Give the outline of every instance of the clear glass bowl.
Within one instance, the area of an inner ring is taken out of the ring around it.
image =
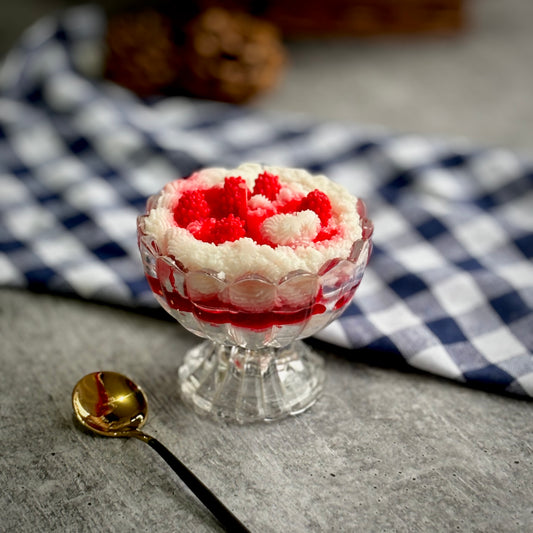
[[[323,359],[300,340],[316,333],[340,315],[349,303],[361,281],[371,253],[372,222],[366,217],[366,206],[358,199],[358,211],[361,216],[362,238],[354,242],[349,257],[329,260],[315,273],[296,270],[274,282],[254,273],[249,274],[231,282],[226,281],[225,273],[208,270],[187,270],[178,258],[162,254],[157,245],[144,230],[145,215],[138,217],[138,242],[146,277],[157,300],[164,309],[188,330],[206,340],[188,352],[179,371],[179,385],[182,398],[199,412],[225,419],[241,422],[268,421],[303,412],[316,401],[322,389],[325,377]],[[148,208],[156,202],[153,196],[148,202]]]

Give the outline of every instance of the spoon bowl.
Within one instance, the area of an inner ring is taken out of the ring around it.
[[[112,437],[134,437],[150,445],[167,463],[197,497],[211,512],[227,531],[249,533],[249,531],[231,511],[175,456],[160,441],[139,430],[146,422],[148,411],[148,404],[146,396],[140,387],[127,377],[115,372],[99,371],[84,376],[75,386],[72,393],[72,406],[77,420],[84,428],[100,435]]]
[[[77,420],[86,428],[101,435],[115,437],[132,436],[131,433],[140,429],[146,422],[148,411],[148,403],[145,395],[141,388],[125,376],[115,372],[94,372],[85,376],[74,387],[72,398],[73,407]]]

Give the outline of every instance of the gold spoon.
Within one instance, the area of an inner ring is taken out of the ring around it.
[[[134,437],[150,445],[167,463],[228,531],[251,533],[194,474],[158,440],[140,431],[146,420],[148,412],[147,398],[141,388],[128,378],[118,373],[101,371],[86,375],[75,386],[72,393],[72,404],[77,419],[82,426],[100,435],[112,437]]]

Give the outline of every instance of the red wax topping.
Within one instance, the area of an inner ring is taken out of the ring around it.
[[[242,219],[230,213],[228,216],[220,219],[211,218],[192,222],[186,228],[193,234],[196,239],[206,242],[210,242],[216,244],[220,244],[227,241],[234,241],[246,236],[245,222]]]
[[[325,227],[327,228],[322,228],[314,240],[314,242],[318,242],[327,240],[331,239],[337,235],[338,235],[339,231],[340,230],[336,227]]]
[[[272,201],[275,200],[278,193],[281,188],[278,176],[267,172],[264,172],[258,176],[255,182],[253,191],[253,195],[260,194]]]
[[[217,218],[221,218],[229,214],[223,212],[223,207],[221,199],[223,192],[223,184],[220,184],[209,188],[204,191],[204,196],[211,210],[211,216]]]
[[[210,207],[206,200],[203,191],[197,190],[190,190],[184,192],[179,201],[174,211],[174,218],[177,224],[181,227],[187,227],[192,221],[201,220],[210,216]]]
[[[302,199],[300,198],[293,198],[283,205],[279,206],[278,209],[278,213],[286,214],[295,213],[301,211],[301,205]]]
[[[261,226],[265,219],[275,214],[274,210],[258,209],[259,210],[250,211],[248,212],[246,221],[247,235],[259,244],[267,244],[263,237],[260,230]]]
[[[232,214],[245,220],[248,208],[247,204],[249,195],[250,193],[244,179],[240,177],[226,177],[224,184],[223,193],[219,201],[221,201],[223,213],[226,215]]]
[[[215,244],[220,244],[227,241],[235,241],[245,236],[246,232],[244,222],[242,219],[230,213],[228,216],[221,219],[216,222],[213,228],[211,241]]]
[[[214,228],[217,222],[216,218],[208,218],[206,219],[193,221],[187,226],[187,230],[197,239],[206,242],[212,242],[212,237]]]
[[[241,176],[226,177],[223,184],[214,186],[203,190],[187,190],[183,192],[174,210],[174,219],[177,225],[187,229],[198,240],[219,244],[228,241],[234,241],[246,236],[261,244],[267,244],[261,233],[261,227],[266,218],[279,214],[296,213],[303,210],[312,210],[320,217],[321,229],[314,241],[324,241],[337,235],[338,229],[327,227],[332,215],[331,202],[326,194],[316,189],[303,198],[289,196],[285,202],[277,197],[282,187],[277,175],[264,171],[255,181],[253,191],[249,190],[245,181]],[[266,205],[261,202],[255,204],[253,209],[249,209],[249,199],[257,194],[267,198]]]
[[[332,213],[332,207],[328,196],[320,190],[316,189],[309,193],[302,201],[300,205],[300,210],[312,210],[318,215],[323,225],[326,225],[331,217]]]

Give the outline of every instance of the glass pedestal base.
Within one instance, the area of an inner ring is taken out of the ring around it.
[[[301,341],[296,341],[283,348],[264,348],[255,350],[234,346],[228,346],[205,341],[188,352],[182,365],[179,370],[179,382],[182,399],[198,412],[220,418],[241,423],[277,420],[287,416],[301,413],[315,403],[322,390],[325,378],[323,359]]]

